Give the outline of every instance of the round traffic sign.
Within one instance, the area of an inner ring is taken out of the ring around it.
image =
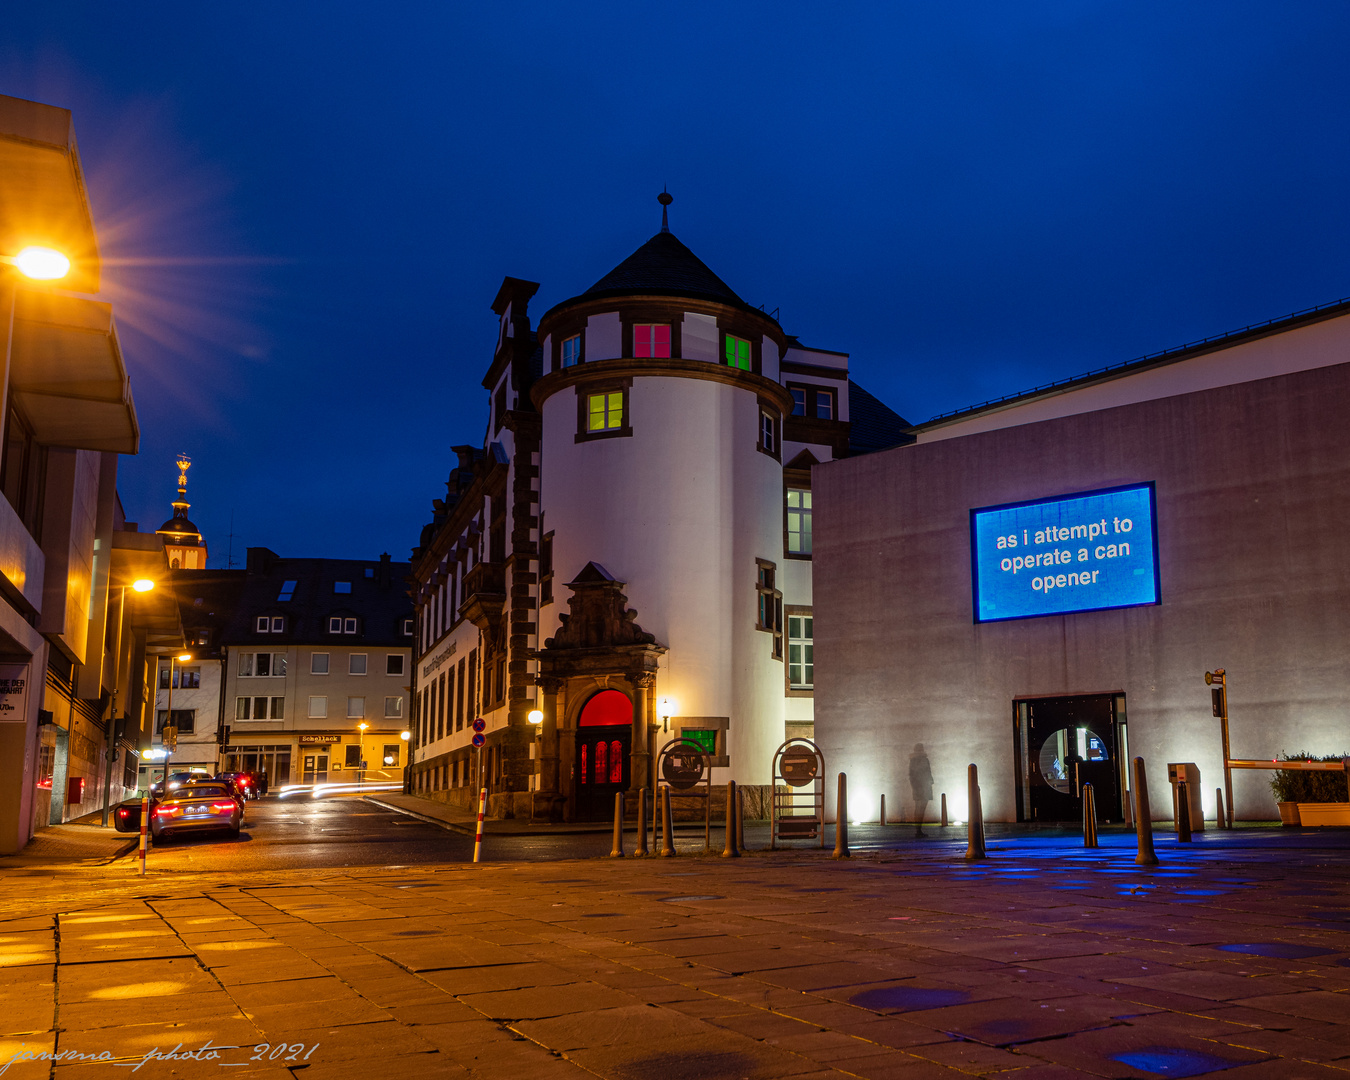
[[[480,717],[473,720],[472,725],[473,732],[483,732],[486,727],[486,720]],[[479,743],[475,743],[475,745],[480,745]]]
[[[818,768],[818,756],[806,746],[796,745],[788,747],[783,753],[780,762],[780,767],[783,780],[792,787],[802,787],[816,779]]]
[[[691,746],[677,746],[665,754],[661,769],[663,777],[672,788],[679,790],[686,790],[695,786],[703,779],[706,758],[701,749]]]
[[[472,745],[477,748],[482,748],[485,744],[486,740],[484,735],[480,733],[475,733],[472,738]]]

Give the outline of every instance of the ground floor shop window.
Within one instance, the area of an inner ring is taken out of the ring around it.
[[[291,746],[252,745],[231,747],[222,757],[221,771],[226,772],[248,771],[259,775],[266,773],[270,792],[291,782]]]

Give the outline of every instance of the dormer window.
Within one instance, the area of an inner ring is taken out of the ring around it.
[[[350,594],[352,590],[352,586],[350,581],[335,581],[334,586],[334,594]]]
[[[671,358],[671,324],[633,324],[634,358]]]
[[[266,633],[270,632],[270,619],[266,616],[258,616],[256,624],[256,632],[261,633]]]
[[[581,362],[581,336],[577,334],[563,340],[561,344],[561,361],[564,368],[576,365]]]

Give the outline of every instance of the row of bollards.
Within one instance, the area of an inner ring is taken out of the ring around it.
[[[1141,756],[1133,759],[1133,787],[1126,820],[1133,819],[1137,836],[1136,864],[1157,865],[1159,861],[1155,852],[1145,764]],[[968,768],[967,860],[987,859],[981,795],[977,764],[971,763]],[[728,781],[723,857],[738,858],[744,850],[744,803],[735,781]],[[847,776],[842,772],[838,774],[834,858],[849,858]],[[1083,847],[1099,847],[1094,786],[1083,784]],[[661,857],[675,856],[669,788],[661,788]],[[1182,780],[1178,786],[1177,832],[1179,842],[1192,842],[1187,783]],[[625,858],[623,833],[624,795],[620,792],[615,794],[615,805],[611,857]],[[638,842],[633,854],[639,856],[650,855],[647,840],[647,789],[638,791]],[[942,824],[947,825],[946,797],[942,794]],[[884,794],[881,801],[881,824],[887,824]],[[1219,789],[1219,821],[1224,822],[1222,794]]]

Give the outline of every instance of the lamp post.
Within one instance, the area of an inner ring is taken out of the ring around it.
[[[369,726],[366,722],[362,722],[357,725],[360,733],[359,740],[358,788],[359,792],[363,791],[364,771],[365,762],[364,735]]]
[[[177,727],[173,722],[172,707],[174,684],[174,664],[192,661],[192,654],[186,653],[170,656],[168,695],[165,723],[161,730],[161,740],[165,753],[163,772],[163,794],[166,799],[169,793],[169,756],[176,751]]]
[[[103,798],[102,824],[105,828],[109,825],[111,782],[113,763],[116,759],[116,712],[117,692],[115,684],[105,731],[105,778]],[[125,614],[127,585],[120,586],[114,666],[114,685],[117,681],[121,654],[121,635]],[[154,580],[142,578],[131,583],[130,588],[137,593],[145,593],[154,589]]]

